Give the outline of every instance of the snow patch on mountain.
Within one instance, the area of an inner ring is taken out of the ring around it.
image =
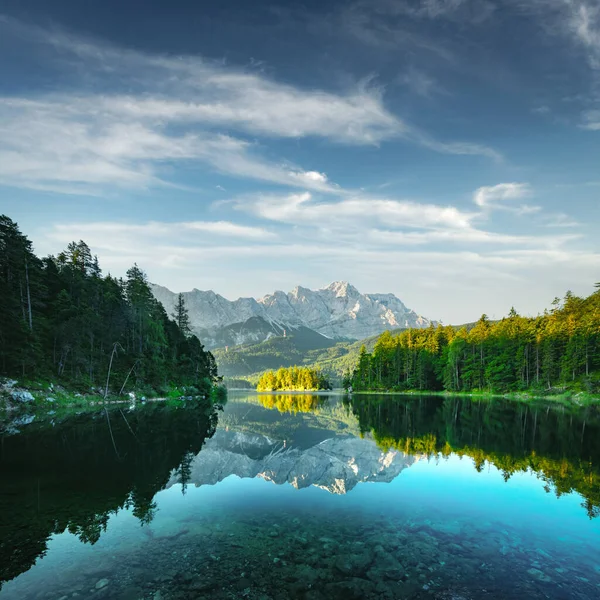
[[[344,281],[337,281],[322,289],[314,290],[298,286],[288,293],[276,291],[261,298],[241,298],[231,301],[212,291],[192,290],[183,294],[188,308],[193,331],[198,334],[207,346],[214,347],[220,344],[256,342],[295,328],[306,327],[332,339],[360,339],[378,334],[388,329],[415,327],[420,328],[428,327],[431,321],[406,307],[402,301],[393,294],[361,294],[354,286]],[[152,290],[156,298],[162,303],[170,315],[174,310],[177,294],[160,285],[152,285]],[[229,328],[229,333],[223,337],[223,328]]]

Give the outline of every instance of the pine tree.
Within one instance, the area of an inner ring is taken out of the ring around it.
[[[173,317],[175,321],[178,325],[180,330],[187,336],[191,335],[189,312],[185,304],[185,300],[183,294],[179,293],[178,295],[174,313],[173,312]]]

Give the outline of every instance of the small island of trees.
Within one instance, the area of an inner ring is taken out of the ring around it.
[[[288,368],[281,368],[276,371],[270,370],[262,374],[257,385],[257,391],[308,391],[327,390],[331,389],[330,383],[319,369],[295,366]]]

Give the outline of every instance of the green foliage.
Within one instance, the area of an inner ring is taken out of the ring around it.
[[[346,386],[355,390],[436,391],[464,392],[481,391],[495,393],[534,391],[541,393],[562,393],[566,390],[582,391],[591,394],[600,394],[600,290],[586,298],[579,298],[568,293],[563,301],[555,301],[553,309],[535,318],[520,317],[513,309],[508,317],[496,322],[490,322],[485,314],[472,328],[436,327],[406,330],[396,335],[386,332],[380,336],[371,352],[361,349],[352,374],[345,379]]]
[[[288,368],[281,368],[276,371],[268,371],[261,376],[257,385],[257,391],[274,391],[278,390],[291,391],[303,391],[326,390],[331,389],[330,384],[320,370],[306,367],[299,367],[295,366]]]
[[[180,303],[176,317],[178,322],[171,320],[160,303],[153,297],[145,273],[136,265],[129,269],[125,280],[103,275],[97,260],[83,241],[70,243],[64,252],[40,260],[33,253],[31,242],[21,234],[16,223],[2,215],[0,219],[0,376],[34,380],[39,379],[52,380],[73,391],[117,394],[131,390],[150,389],[162,394],[173,386],[194,385],[209,395],[213,382],[218,380],[216,363],[211,353],[206,351],[196,336],[190,336],[185,305]]]

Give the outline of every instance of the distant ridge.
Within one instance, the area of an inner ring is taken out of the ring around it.
[[[348,282],[337,281],[324,288],[313,290],[299,286],[288,292],[276,291],[261,298],[241,298],[231,301],[212,291],[192,290],[183,294],[189,312],[192,329],[208,348],[261,342],[273,336],[280,336],[301,329],[309,329],[331,340],[357,340],[378,334],[388,329],[429,327],[431,321],[406,307],[402,301],[393,294],[362,294]],[[177,294],[162,286],[152,284],[152,292],[169,313],[173,312]]]

